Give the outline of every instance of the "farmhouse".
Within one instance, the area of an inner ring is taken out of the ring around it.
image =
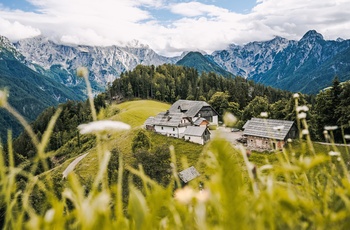
[[[178,138],[182,138],[187,126],[188,126],[192,125],[191,121],[189,118],[185,117],[183,113],[172,113],[168,111],[164,112],[160,112],[156,117],[147,119],[145,123],[146,127],[147,128],[161,134]]]
[[[218,114],[208,103],[201,101],[197,101],[179,100],[174,103],[168,111],[159,113],[156,117],[150,117],[145,121],[144,125],[147,130],[153,131],[157,133],[178,138],[184,138],[185,140],[204,145],[204,144],[210,140],[211,133],[208,129],[208,124],[213,124],[218,125]]]
[[[243,136],[247,138],[247,148],[260,151],[269,150],[277,150],[282,149],[288,139],[291,138],[291,139],[295,138],[297,134],[297,130],[296,126],[293,121],[279,120],[269,119],[253,118],[247,122],[243,127],[244,131],[243,132]]]
[[[211,123],[209,124],[218,125],[218,113],[207,103],[203,101],[182,100],[178,100],[173,104],[169,110],[170,112],[179,113],[184,113],[185,116],[190,118],[193,120],[195,120],[199,118],[203,118],[207,120],[207,121]]]

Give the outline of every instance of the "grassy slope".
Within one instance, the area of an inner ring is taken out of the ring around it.
[[[155,101],[143,100],[126,102],[121,104],[114,104],[110,106],[105,110],[100,113],[100,119],[107,115],[106,119],[122,121],[131,125],[132,129],[128,131],[121,132],[113,134],[109,139],[105,141],[108,149],[116,149],[123,154],[123,158],[126,164],[131,164],[134,159],[131,153],[131,148],[132,140],[137,131],[149,116],[154,116],[158,113],[168,109],[171,105]],[[152,143],[170,145],[174,146],[177,159],[177,165],[179,170],[194,165],[203,176],[205,174],[203,165],[201,165],[200,156],[202,154],[203,146],[184,141],[179,139],[167,137],[149,132]],[[97,169],[98,158],[95,147],[89,148],[94,142],[88,142],[80,148],[74,147],[70,147],[76,145],[77,141],[73,139],[69,144],[69,147],[64,146],[68,151],[57,150],[64,153],[69,159],[60,166],[54,169],[55,174],[61,174],[68,164],[74,160],[77,156],[89,151],[91,153],[76,166],[75,171],[82,179],[88,179],[90,175],[94,175]],[[276,153],[261,153],[253,152],[249,160],[258,166],[278,163],[277,157]],[[326,154],[333,149],[332,147],[314,143],[314,147],[317,153],[322,153]],[[292,151],[298,154],[307,152],[306,147],[297,141],[292,146]],[[348,160],[347,147],[337,147],[337,151],[341,152],[344,158]],[[114,112],[119,110],[119,113]]]
[[[150,116],[154,116],[160,112],[168,109],[171,105],[155,101],[144,100],[132,101],[119,104],[114,104],[110,106],[105,110],[100,113],[101,120],[104,115],[112,115],[104,119],[120,121],[130,124],[132,128],[131,130],[113,134],[109,139],[105,141],[106,145],[109,150],[114,149],[118,149],[123,155],[124,163],[131,164],[134,158],[131,153],[131,148],[132,140],[138,129],[141,128],[145,120]],[[174,138],[170,138],[160,135],[154,133],[150,133],[150,136],[152,143],[171,145],[174,146],[178,161],[178,165],[181,169],[182,163],[181,159],[187,158],[187,163],[183,164],[186,166],[196,165],[199,156],[202,151],[203,146]],[[76,166],[75,171],[81,179],[89,179],[90,175],[95,175],[98,163],[98,157],[96,152],[96,148],[93,148],[87,151],[91,152]],[[71,161],[72,162],[80,153],[76,154],[73,152],[69,153],[70,158],[64,163],[53,170],[55,175],[61,174]],[[120,112],[116,114],[113,112],[119,110]],[[76,142],[73,139],[72,142]]]

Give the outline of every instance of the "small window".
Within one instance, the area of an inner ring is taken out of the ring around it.
[[[192,138],[190,137],[187,139],[190,140]]]
[[[173,128],[173,131],[175,131],[175,128]]]
[[[161,127],[161,131],[162,130],[165,128]]]

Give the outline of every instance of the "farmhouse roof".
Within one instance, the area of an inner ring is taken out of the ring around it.
[[[183,100],[178,100],[173,104],[169,110],[171,112],[180,112],[184,113],[187,117],[195,117],[198,113],[203,107],[211,107],[215,113],[217,113],[207,102],[201,101]]]
[[[184,134],[184,135],[193,136],[202,136],[205,131],[208,128],[204,127],[192,126],[188,126],[185,131]]]
[[[198,177],[199,176],[200,176],[199,172],[196,170],[194,166],[192,166],[188,168],[180,172],[179,171],[179,176],[181,180],[185,183],[186,183]]]
[[[157,115],[153,120],[153,125],[157,125],[174,127],[178,127],[181,123],[182,119],[184,116],[184,114],[182,113],[173,113],[168,111],[166,112],[162,112]]]
[[[244,128],[243,135],[252,136],[263,137],[278,140],[284,140],[292,127],[294,123],[293,121],[281,120],[267,119],[255,118],[250,119],[252,120],[247,121],[245,125],[242,127]]]
[[[153,117],[149,117],[145,122],[144,124],[145,126],[150,125],[154,125],[154,122],[155,118]]]

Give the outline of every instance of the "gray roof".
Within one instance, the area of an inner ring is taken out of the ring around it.
[[[201,109],[205,106],[211,107],[209,104],[203,101],[182,100],[178,100],[173,104],[169,110],[171,112],[183,112],[188,117],[192,117],[196,116]]]
[[[144,124],[145,126],[150,125],[154,125],[154,119],[156,118],[152,117],[149,117],[145,122]]]
[[[184,135],[195,136],[202,136],[206,129],[207,129],[206,127],[192,126],[188,126],[185,131],[184,134]]]
[[[201,118],[196,119],[193,123],[194,125],[198,126],[204,121],[206,121],[206,119],[201,117]]]
[[[178,127],[181,123],[181,121],[184,116],[184,114],[182,113],[160,112],[153,120],[153,125],[167,126],[174,127]]]
[[[188,168],[180,172],[179,171],[179,176],[181,180],[185,183],[186,183],[196,178],[196,177],[200,176],[199,172],[195,169],[196,168],[192,166]]]
[[[244,128],[243,135],[262,137],[278,140],[284,140],[288,134],[294,123],[293,121],[281,120],[266,119],[256,118],[252,118],[251,120],[247,121],[247,123],[242,127]]]

